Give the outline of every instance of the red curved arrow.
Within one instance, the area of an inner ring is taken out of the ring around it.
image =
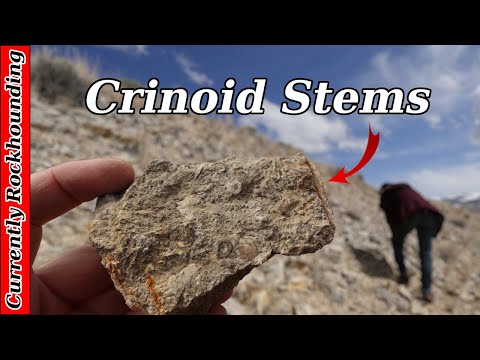
[[[377,149],[380,139],[380,135],[379,131],[375,136],[373,133],[369,123],[369,134],[367,146],[363,156],[360,161],[353,169],[346,173],[345,172],[345,166],[334,176],[328,182],[334,182],[350,184],[346,178],[351,176],[363,168],[371,159],[375,153]]]

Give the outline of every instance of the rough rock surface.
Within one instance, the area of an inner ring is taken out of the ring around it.
[[[223,293],[232,288],[250,271],[276,254],[295,255],[314,252],[332,241],[335,229],[332,214],[318,173],[302,153],[292,157],[250,159],[233,157],[213,163],[174,165],[167,161],[153,161],[144,172],[124,194],[108,195],[100,198],[90,228],[90,240],[98,251],[117,288],[122,294],[131,308],[144,310],[151,314],[165,314],[206,313],[211,306]]]

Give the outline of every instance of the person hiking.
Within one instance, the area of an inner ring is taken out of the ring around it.
[[[430,303],[433,301],[432,286],[432,238],[435,238],[441,230],[444,219],[443,214],[410,186],[405,183],[400,183],[396,184],[384,183],[380,189],[381,199],[380,206],[386,214],[387,221],[392,231],[392,236],[391,240],[398,269],[400,274],[398,280],[400,284],[408,285],[409,276],[404,263],[403,246],[405,238],[410,231],[416,228],[419,241],[419,254],[421,262],[422,282],[422,296],[423,300]]]

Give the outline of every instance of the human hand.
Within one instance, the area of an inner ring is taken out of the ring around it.
[[[122,296],[115,288],[110,276],[102,265],[100,255],[89,245],[82,245],[48,262],[32,273],[31,288],[31,314],[138,314],[127,307]],[[83,202],[92,200],[100,195],[122,191],[134,181],[134,171],[131,165],[124,161],[113,159],[97,159],[68,162],[31,175],[31,263],[35,259],[42,237],[42,226],[49,221],[78,206]],[[226,310],[221,304],[231,296],[230,291],[211,307],[209,314],[226,314]]]

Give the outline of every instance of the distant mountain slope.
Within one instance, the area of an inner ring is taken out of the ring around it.
[[[457,205],[462,206],[473,211],[480,212],[480,192],[476,192],[474,193],[464,194],[444,199],[446,201],[454,205]]]

